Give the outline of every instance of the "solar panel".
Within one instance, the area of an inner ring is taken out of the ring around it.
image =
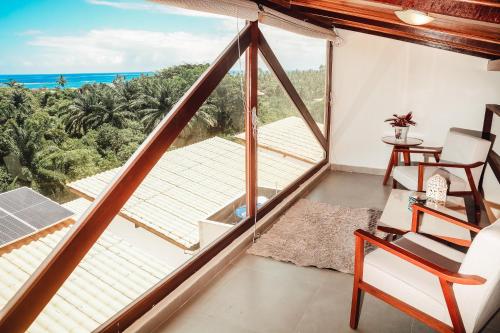
[[[23,237],[36,231],[36,229],[23,223],[16,219],[8,215],[0,218],[0,246],[4,244],[9,243],[13,241]]]
[[[4,245],[62,221],[74,215],[74,213],[53,201],[34,191],[26,187],[18,189],[0,194],[0,246]]]

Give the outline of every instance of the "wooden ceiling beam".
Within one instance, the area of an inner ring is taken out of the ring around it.
[[[470,55],[490,59],[499,55],[500,51],[492,52],[492,51],[479,48],[470,47],[450,42],[444,42],[438,39],[419,38],[409,33],[406,33],[398,30],[383,28],[348,20],[338,19],[332,19],[332,21],[336,27],[343,29],[394,39],[446,50]]]
[[[325,0],[314,1],[308,0],[290,0],[290,10],[315,16],[322,19],[329,19],[331,23],[337,27],[352,30],[393,38],[453,51],[491,59],[500,57],[500,44],[498,34],[492,33],[478,35],[477,31],[470,31],[457,24],[457,30],[447,29],[437,25],[411,26],[399,21],[391,12],[378,12],[362,7],[356,7]]]
[[[367,0],[371,2],[387,4],[398,6],[404,8],[411,8],[425,12],[468,19],[485,22],[496,23],[500,23],[500,2],[498,1],[461,0],[443,0],[439,1],[431,0]]]

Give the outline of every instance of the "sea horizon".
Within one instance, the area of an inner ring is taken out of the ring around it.
[[[0,74],[0,86],[6,86],[3,84],[13,80],[22,84],[29,89],[41,89],[45,88],[49,89],[58,87],[57,81],[62,74],[66,81],[65,88],[79,88],[86,84],[99,83],[110,84],[118,76],[123,76],[127,80],[139,77],[142,75],[150,75],[155,73],[150,71],[148,72],[106,72],[84,73],[72,73],[50,74]]]

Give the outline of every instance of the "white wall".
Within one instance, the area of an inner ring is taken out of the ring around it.
[[[392,134],[392,130],[383,120],[395,113],[413,112],[418,125],[410,130],[410,136],[421,136],[425,141],[424,145],[442,145],[448,128],[459,127],[480,130],[482,126],[485,104],[492,103],[500,104],[500,72],[486,72],[487,60],[419,45],[344,30],[339,32],[345,39],[345,45],[334,49],[334,67],[333,79],[334,101],[332,123],[332,163],[344,165],[385,169],[391,148],[382,143],[380,139],[384,134]]]

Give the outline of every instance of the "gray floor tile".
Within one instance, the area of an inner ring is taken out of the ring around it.
[[[203,314],[184,311],[173,317],[166,325],[162,327],[160,332],[179,333],[256,333],[256,331],[225,321],[216,316],[211,316]]]
[[[224,271],[220,273],[204,291],[197,295],[157,331],[166,333],[177,332],[189,333],[193,332],[269,333],[290,332],[312,333],[319,332],[355,332],[349,329],[349,320],[352,286],[352,275],[332,271],[301,267],[251,255],[243,254]],[[306,197],[312,200],[352,207],[370,207],[383,209],[392,187],[380,185],[383,177],[342,172],[331,172]],[[430,328],[379,300],[365,294],[358,332],[371,332],[424,333],[433,332]],[[500,326],[500,314],[483,331],[489,333],[497,333]]]
[[[307,308],[296,330],[297,333],[334,332],[389,332],[399,333],[410,332],[411,319],[399,311],[380,301],[374,298],[369,295],[365,295],[362,307],[358,329],[355,331],[350,329],[349,324],[352,289],[352,275],[341,273],[337,273],[336,284],[332,284],[326,285],[318,290],[313,301]]]

